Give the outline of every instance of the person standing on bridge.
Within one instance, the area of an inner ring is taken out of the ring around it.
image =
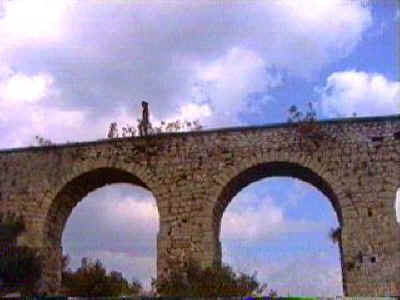
[[[142,114],[142,118],[139,123],[138,127],[140,136],[147,136],[148,134],[148,130],[150,126],[149,117],[148,103],[146,101],[142,101],[142,106],[143,110]]]

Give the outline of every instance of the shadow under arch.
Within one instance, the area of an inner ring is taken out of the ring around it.
[[[107,185],[118,183],[129,183],[143,188],[151,192],[158,206],[157,200],[153,192],[145,182],[135,175],[128,171],[115,167],[100,167],[82,173],[66,183],[57,193],[53,198],[46,215],[43,227],[43,246],[48,257],[46,258],[47,262],[44,265],[44,280],[48,285],[50,291],[57,291],[60,286],[61,280],[61,264],[62,250],[61,246],[62,240],[62,235],[67,221],[72,212],[73,208],[84,198],[91,192]]]
[[[290,177],[299,179],[312,185],[324,194],[329,200],[337,216],[340,228],[343,228],[343,223],[342,210],[337,196],[330,184],[323,178],[313,170],[298,163],[281,161],[261,163],[254,166],[247,167],[242,171],[232,177],[224,186],[217,197],[213,207],[213,226],[217,251],[216,263],[221,263],[222,256],[222,252],[220,240],[221,224],[223,213],[233,198],[243,189],[252,183],[270,177]],[[342,272],[342,278],[344,295],[348,294],[345,277],[342,245],[340,237],[338,241],[340,256],[340,261]]]

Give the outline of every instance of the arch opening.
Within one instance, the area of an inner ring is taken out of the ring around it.
[[[114,168],[99,168],[80,175],[69,182],[57,193],[48,212],[44,229],[46,246],[53,254],[53,263],[47,264],[44,276],[54,281],[53,285],[60,287],[61,279],[61,255],[70,254],[72,269],[80,266],[80,258],[87,257],[101,260],[108,271],[114,270],[126,274],[129,282],[133,277],[139,280],[147,286],[144,277],[148,280],[156,274],[156,247],[157,233],[159,229],[159,217],[156,199],[148,186],[139,178],[129,172]],[[133,274],[135,261],[141,263],[141,271],[137,274]],[[121,269],[121,259],[127,265]],[[60,246],[64,244],[68,246],[64,249]],[[128,271],[128,266],[132,267],[132,272]],[[144,230],[148,234],[145,239]]]
[[[128,183],[150,190],[143,181],[136,176],[126,171],[114,168],[99,168],[80,175],[76,177],[65,185],[58,193],[52,203],[47,215],[45,228],[47,240],[51,245],[56,245],[60,244],[63,230],[67,220],[73,209],[83,198],[91,192],[106,185],[117,183]]]
[[[129,282],[134,278],[140,282],[145,290],[149,290],[151,286],[150,278],[156,277],[156,242],[159,223],[158,213],[154,198],[150,192],[140,187],[129,184],[111,184],[91,192],[74,208],[66,223],[62,236],[62,245],[63,255],[69,254],[70,260],[69,268],[73,271],[82,266],[82,257],[88,257],[93,260],[100,259],[107,271],[120,271]]]
[[[342,261],[342,252],[340,234],[337,245],[329,238],[330,229],[340,228],[343,224],[341,212],[338,200],[329,184],[312,170],[298,164],[283,162],[276,162],[259,165],[245,170],[229,181],[218,198],[218,202],[214,209],[214,230],[219,242],[221,233],[221,222],[223,227],[221,239],[223,243],[223,247],[219,244],[219,259],[228,262],[239,271],[252,272],[256,270],[261,272],[270,265],[275,275],[286,272],[289,277],[300,273],[288,270],[290,264],[277,268],[276,262],[281,260],[277,255],[276,251],[283,251],[287,256],[285,261],[296,257],[295,267],[304,264],[306,260],[301,258],[297,261],[297,255],[303,251],[308,255],[305,259],[310,260],[310,255],[317,255],[312,259],[322,262],[328,262],[330,268],[327,280],[337,278],[336,289],[339,294],[345,291]],[[327,224],[322,231],[317,221],[310,219],[311,213],[302,214],[303,220],[290,219],[300,213],[302,203],[298,202],[295,212],[290,214],[289,207],[282,207],[288,203],[285,198],[292,189],[290,181],[301,189],[292,191],[296,193],[301,190],[307,189],[308,207],[313,210],[316,206],[326,215],[323,223]],[[294,286],[291,291],[300,290],[308,287]],[[326,252],[323,256],[318,256],[316,250]],[[319,199],[310,201],[309,197]],[[265,225],[262,229],[257,223]],[[265,195],[270,190],[272,194]],[[243,262],[248,266],[243,268]],[[287,294],[278,294],[283,297]],[[289,224],[291,228],[285,227]],[[330,219],[326,222],[326,217]]]
[[[229,181],[229,182],[223,189],[219,195],[213,212],[215,225],[214,227],[217,238],[219,237],[220,231],[220,222],[224,211],[232,199],[244,188],[252,183],[265,178],[274,177],[290,177],[299,179],[312,185],[324,194],[330,201],[336,213],[340,226],[342,226],[343,220],[339,203],[337,197],[328,183],[320,176],[310,169],[299,164],[290,162],[272,162],[270,163],[260,164],[249,168],[243,171]]]

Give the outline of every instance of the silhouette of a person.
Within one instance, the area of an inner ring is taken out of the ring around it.
[[[139,124],[139,132],[140,136],[147,136],[148,134],[149,122],[149,118],[148,103],[144,101],[142,101],[142,106],[143,110],[142,115],[142,119]]]

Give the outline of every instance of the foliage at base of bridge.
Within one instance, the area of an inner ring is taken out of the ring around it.
[[[183,267],[175,268],[166,276],[152,280],[152,287],[161,296],[174,296],[197,297],[214,297],[221,296],[225,297],[232,296],[258,296],[263,294],[267,288],[267,283],[261,284],[256,278],[256,273],[250,276],[244,273],[236,274],[229,265],[215,265],[211,267],[203,268],[194,260],[189,260]],[[269,296],[276,296],[276,292],[271,290]]]
[[[142,287],[138,281],[134,280],[130,283],[124,278],[120,272],[113,271],[108,274],[105,268],[102,264],[100,260],[96,260],[96,262],[92,262],[85,258],[83,260],[87,262],[74,272],[66,268],[69,260],[68,256],[64,256],[62,262],[63,266],[62,278],[63,294],[70,296],[85,297],[113,297],[137,295],[141,291]]]
[[[5,215],[0,215],[0,244],[2,247],[5,243],[9,244],[11,243],[15,243],[18,236],[21,233],[25,230],[25,225],[23,221],[23,219],[20,215],[19,217],[14,214],[9,214]]]
[[[13,291],[20,291],[22,295],[32,295],[38,280],[42,273],[42,266],[40,257],[33,248],[18,246],[16,244],[17,237],[25,230],[23,219],[14,215],[9,215],[5,216],[0,216],[0,296]]]

